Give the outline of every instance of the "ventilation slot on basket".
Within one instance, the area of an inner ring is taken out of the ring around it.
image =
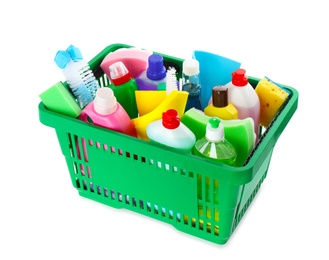
[[[257,185],[246,202],[244,206],[241,210],[237,215],[234,222],[233,226],[233,230],[234,230],[240,221],[250,205],[254,198],[258,192],[262,183],[264,180],[266,176],[266,172],[264,175],[258,183]]]
[[[218,180],[210,178],[211,177],[200,175],[202,174],[197,174],[197,186],[198,208],[198,220],[195,218],[191,218],[191,223],[189,224],[193,227],[197,227],[200,230],[202,230],[217,236],[219,235],[219,224],[220,220],[219,203],[219,184]],[[188,224],[188,218],[184,216],[184,223],[187,222]]]
[[[110,83],[110,81],[106,74],[103,73],[101,77],[98,79],[98,84],[99,82],[100,87],[107,87]]]

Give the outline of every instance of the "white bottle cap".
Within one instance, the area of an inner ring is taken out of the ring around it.
[[[113,113],[116,109],[117,105],[117,101],[115,96],[114,95],[113,90],[107,87],[101,87],[103,88],[99,88],[96,92],[96,95],[94,101],[94,108],[97,113],[103,115],[107,115]]]
[[[217,142],[223,139],[224,137],[224,130],[223,125],[218,117],[211,117],[207,125],[206,132],[206,137],[209,141],[213,142]]]
[[[188,76],[190,76],[194,75],[199,74],[199,61],[195,59],[188,59],[183,61],[183,73]]]

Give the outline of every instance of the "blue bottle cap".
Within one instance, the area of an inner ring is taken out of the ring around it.
[[[71,57],[68,52],[60,50],[60,51],[57,52],[55,57],[54,60],[58,67],[62,69],[64,69],[67,65],[71,59]]]
[[[152,80],[160,80],[165,78],[166,76],[166,68],[164,67],[163,58],[161,55],[157,54],[153,54],[149,56],[148,60],[147,77]]]
[[[78,49],[80,48],[75,47],[72,45],[71,45],[67,48],[66,52],[67,51],[71,57],[73,61],[80,60],[84,59],[83,58],[83,57],[80,50]]]

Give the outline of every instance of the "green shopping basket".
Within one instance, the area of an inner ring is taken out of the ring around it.
[[[182,232],[219,244],[225,244],[232,234],[255,196],[267,174],[274,147],[276,142],[297,109],[298,93],[294,88],[281,84],[290,93],[288,98],[268,128],[264,130],[257,145],[246,162],[242,167],[234,167],[217,163],[188,154],[183,154],[153,145],[149,142],[86,123],[76,118],[70,117],[48,110],[41,101],[38,106],[40,122],[45,125],[54,128],[71,177],[72,184],[82,196],[115,208],[124,208],[170,224]],[[101,86],[105,86],[108,82],[106,74],[100,69],[100,64],[107,54],[121,48],[128,48],[132,46],[124,44],[111,44],[92,59],[89,64]],[[183,60],[163,54],[165,65],[173,65],[181,72]],[[88,156],[88,160],[76,150],[82,146],[85,139]],[[260,79],[249,77],[250,84],[255,87]]]

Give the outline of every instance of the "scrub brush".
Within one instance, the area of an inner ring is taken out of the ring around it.
[[[170,67],[167,69],[166,82],[166,94],[168,95],[174,90],[178,90],[177,77],[176,69],[174,67]]]
[[[80,108],[83,108],[91,102],[95,97],[96,92],[100,87],[93,73],[90,68],[88,63],[84,60],[81,54],[80,50],[72,45],[70,45],[66,51],[58,51],[54,59],[59,68],[61,68],[67,83],[68,84],[73,95],[77,100]]]

